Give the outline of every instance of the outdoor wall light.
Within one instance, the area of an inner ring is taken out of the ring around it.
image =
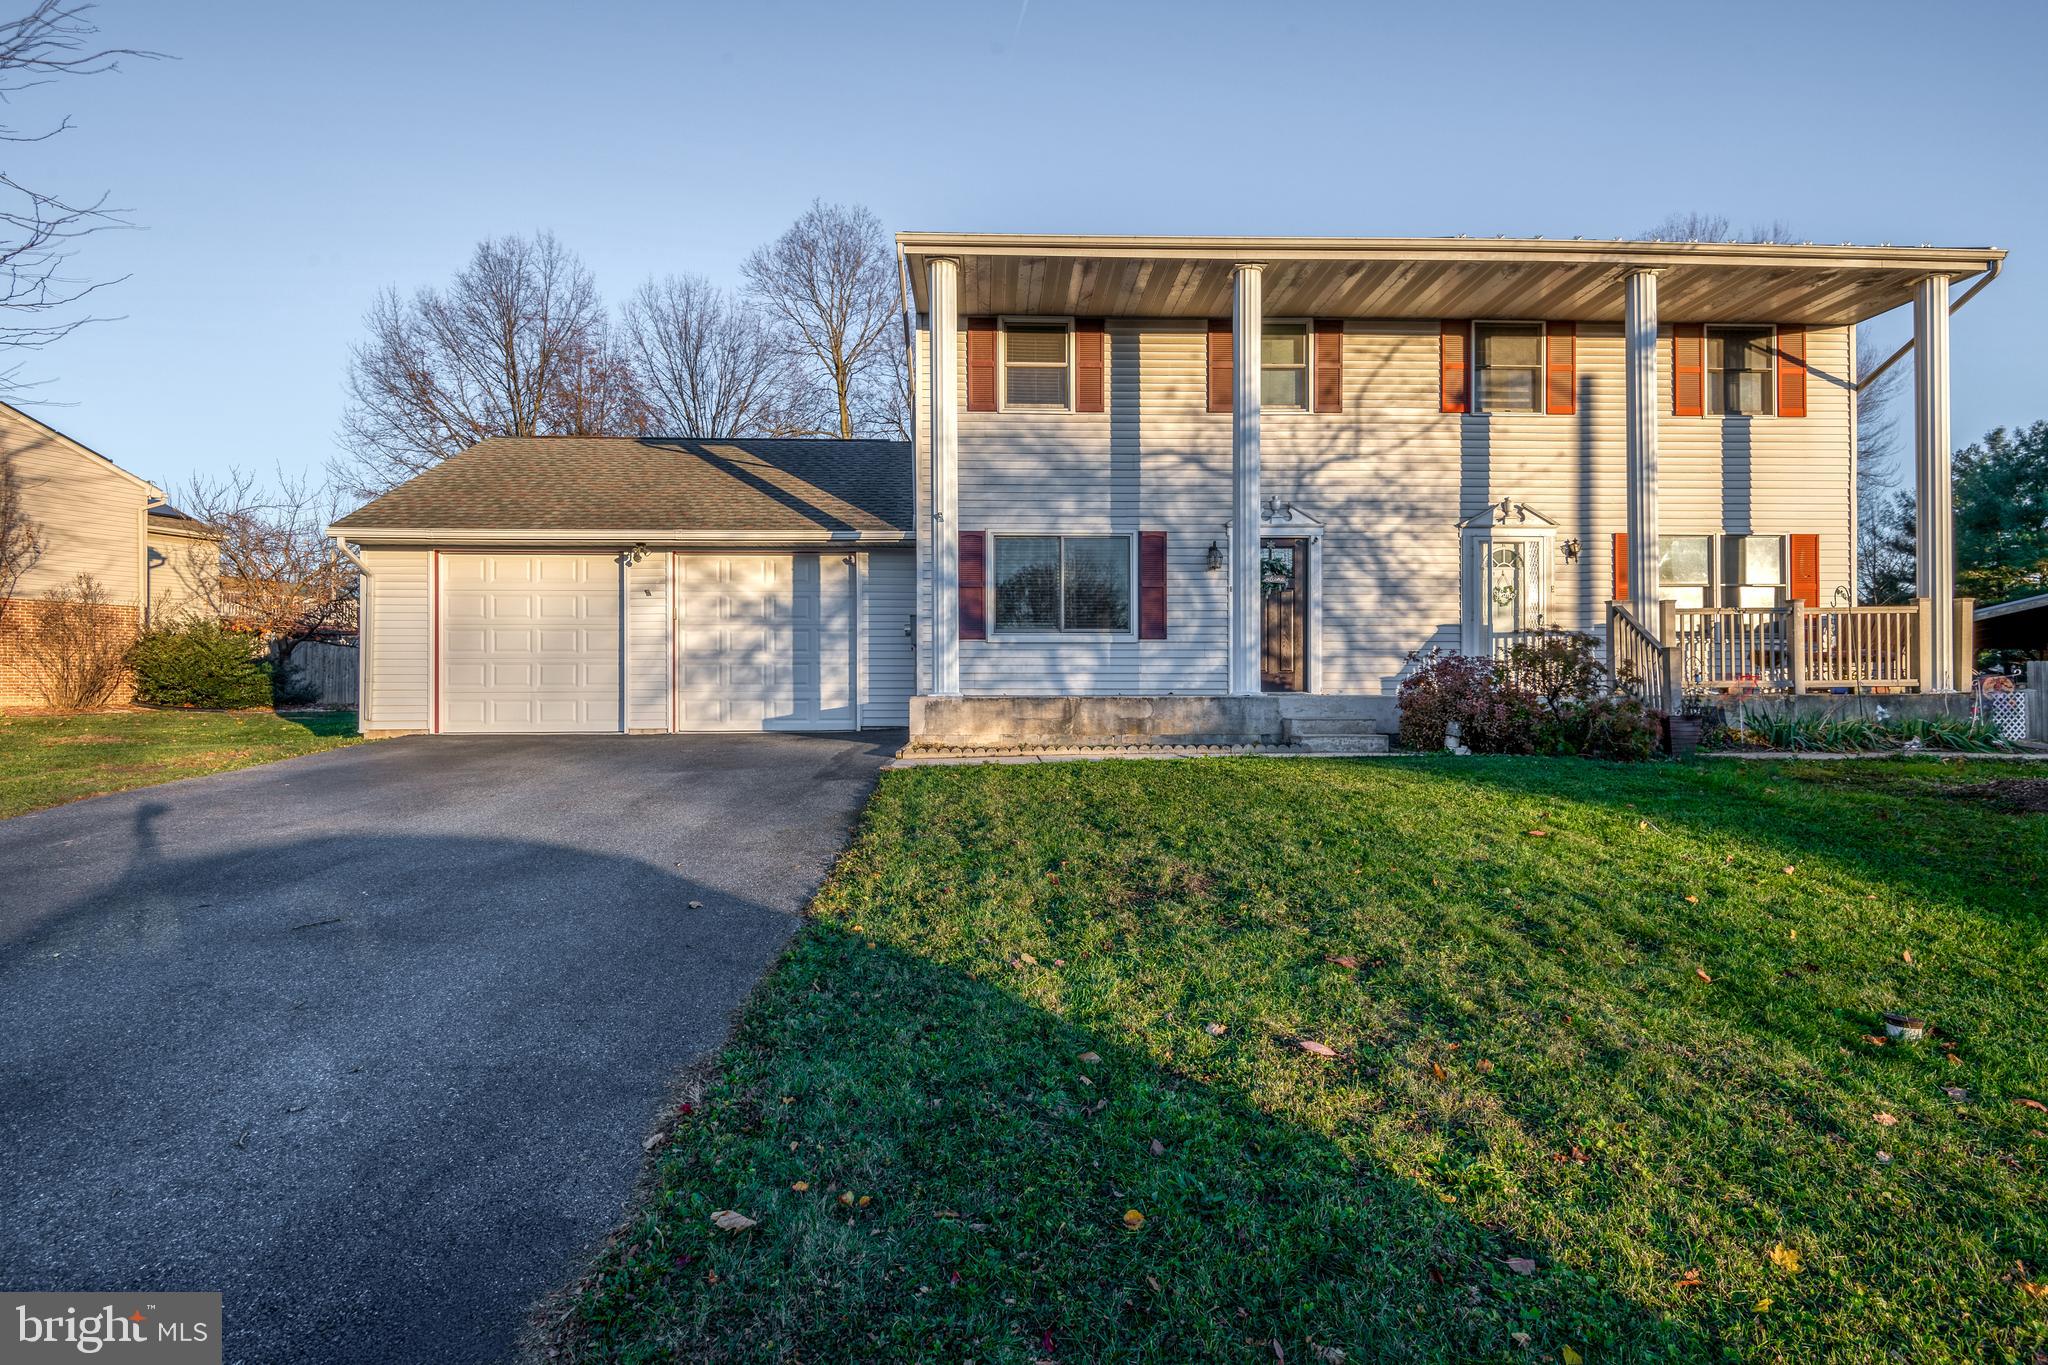
[[[626,558],[629,565],[638,565],[649,553],[648,546],[643,542],[634,544],[627,553]]]
[[[1218,542],[1212,540],[1212,544],[1208,547],[1206,564],[1209,571],[1220,571],[1224,566],[1224,557]]]
[[[1560,547],[1564,560],[1568,563],[1574,563],[1580,554],[1580,542],[1575,538],[1564,540]]]

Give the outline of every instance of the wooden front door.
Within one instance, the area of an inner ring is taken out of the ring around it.
[[[1306,691],[1307,683],[1308,541],[1302,538],[1267,539],[1262,542],[1261,583],[1262,628],[1261,685],[1263,691]]]

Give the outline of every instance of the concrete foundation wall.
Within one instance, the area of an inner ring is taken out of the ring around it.
[[[934,747],[983,747],[1048,744],[1108,744],[1285,743],[1284,723],[1291,720],[1346,720],[1390,733],[1399,724],[1394,698],[1374,696],[1314,696],[1274,694],[1250,697],[1210,696],[1102,696],[914,697],[910,706],[912,744]]]
[[[1775,718],[1840,717],[1875,719],[1880,708],[1893,720],[1912,718],[1947,718],[1967,720],[1972,716],[1973,698],[1969,692],[1947,693],[1906,693],[1882,695],[1809,694],[1802,696],[1780,695],[1732,699],[1724,704],[1723,713],[1731,724],[1742,716],[1763,716]]]

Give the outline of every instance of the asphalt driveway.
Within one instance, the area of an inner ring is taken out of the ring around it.
[[[0,1288],[222,1290],[227,1361],[497,1361],[512,1353],[527,1313],[617,1221],[642,1164],[642,1144],[682,1069],[721,1043],[733,1012],[788,939],[899,736],[410,738],[104,797],[0,823]]]

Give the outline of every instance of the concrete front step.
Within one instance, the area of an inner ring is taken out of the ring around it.
[[[1389,752],[1389,741],[1387,736],[1377,733],[1349,734],[1334,734],[1298,735],[1292,747],[1308,752],[1331,755],[1382,755]]]
[[[1283,736],[1289,740],[1320,736],[1366,736],[1380,733],[1380,727],[1372,720],[1358,717],[1301,717],[1283,719],[1281,727]]]

